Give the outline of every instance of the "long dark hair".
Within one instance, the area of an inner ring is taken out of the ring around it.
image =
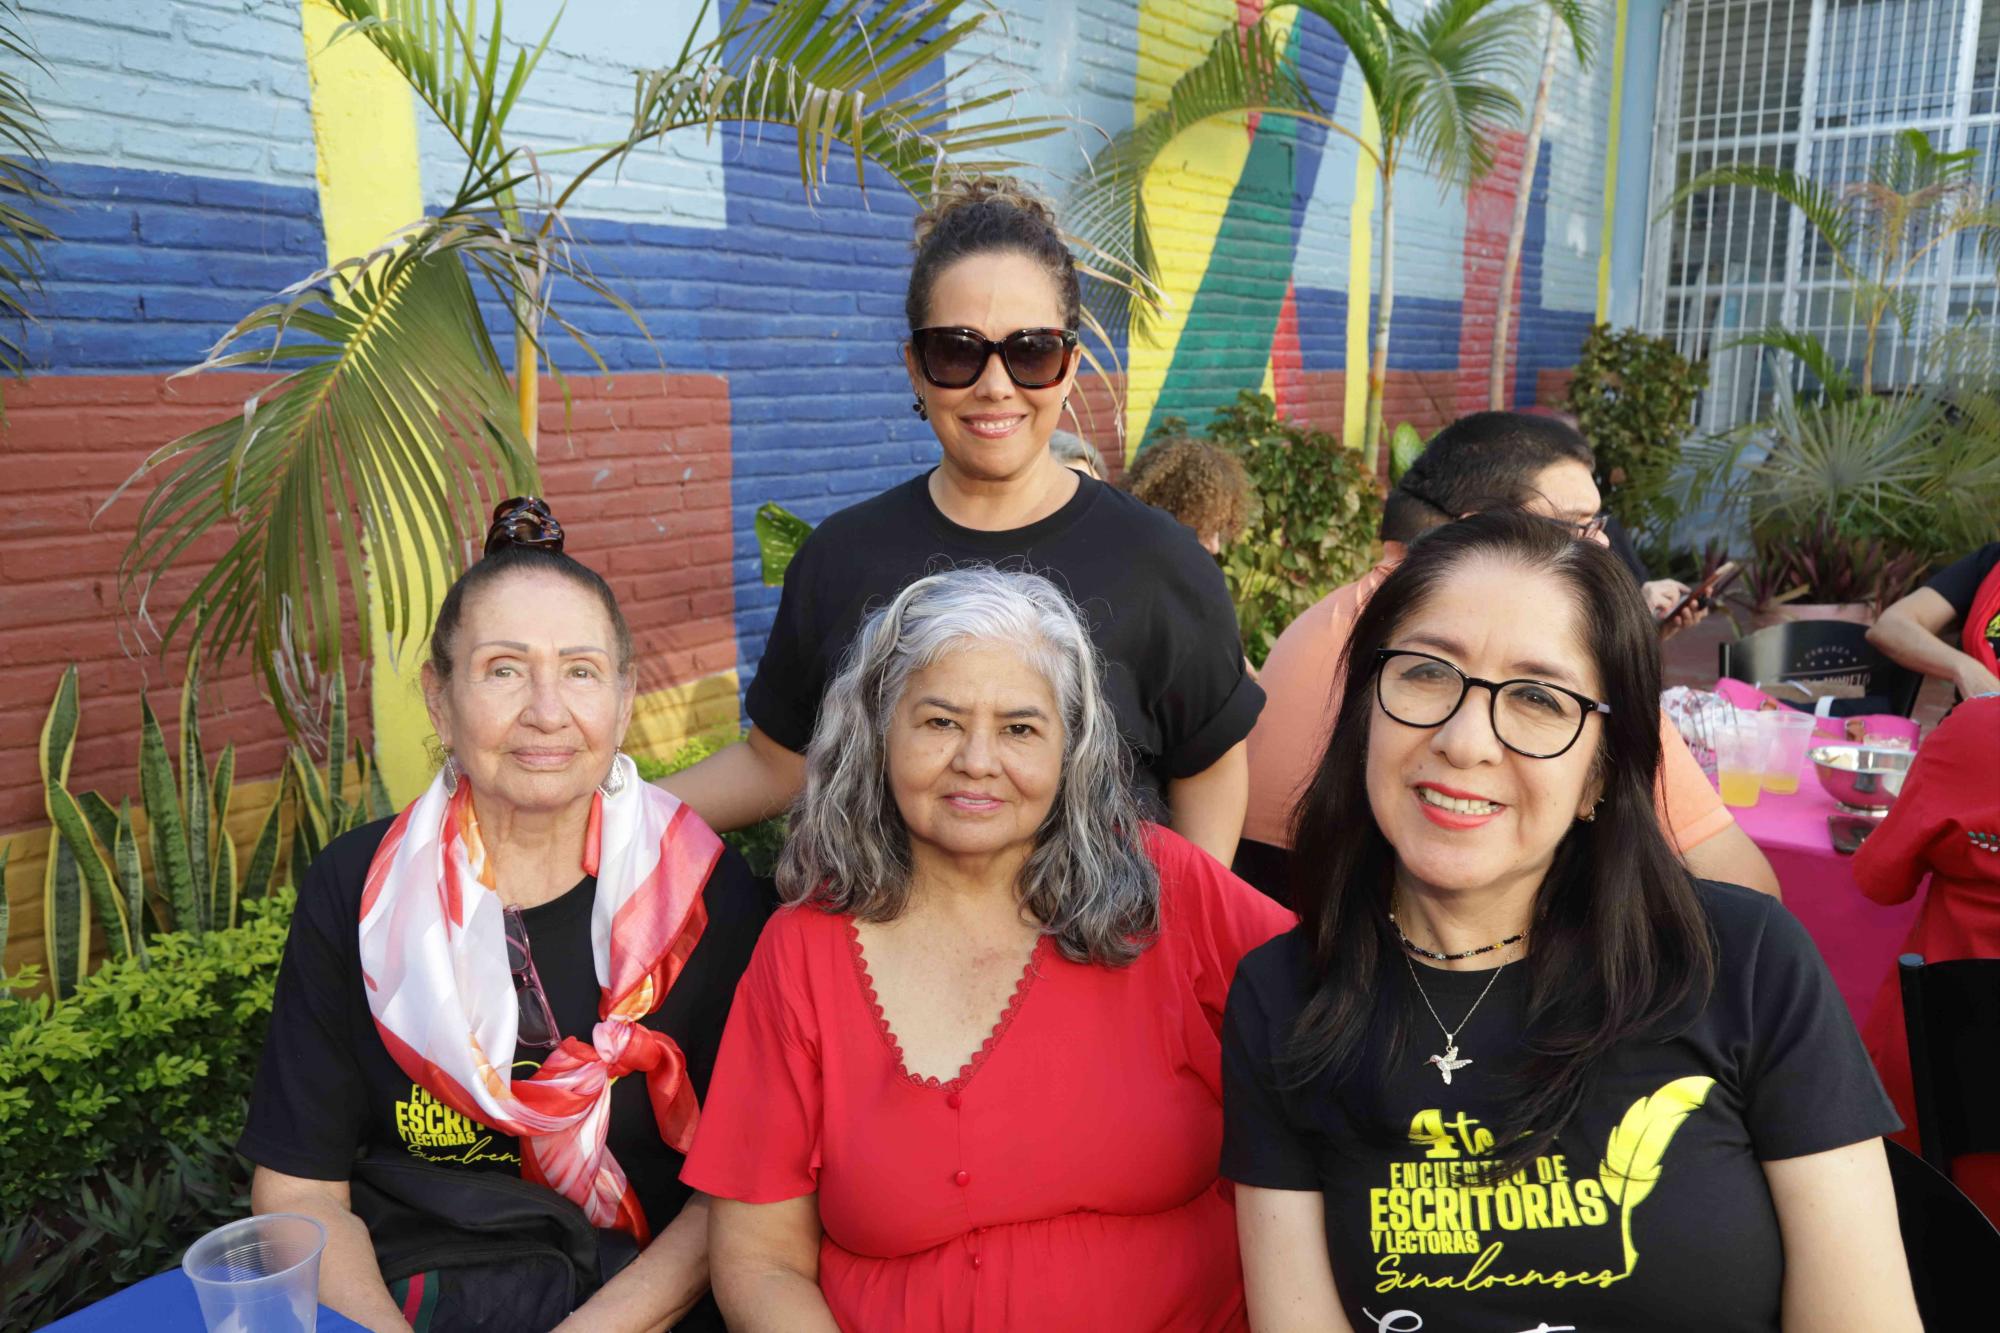
[[[1545,519],[1503,509],[1449,524],[1421,537],[1359,615],[1345,651],[1343,691],[1331,739],[1294,819],[1293,885],[1315,973],[1314,991],[1296,1023],[1287,1054],[1292,1079],[1300,1085],[1328,1072],[1341,1091],[1387,1077],[1421,1011],[1388,921],[1396,855],[1372,816],[1364,775],[1375,712],[1374,656],[1454,572],[1473,559],[1504,561],[1555,578],[1574,600],[1585,648],[1595,664],[1607,704],[1594,763],[1603,796],[1594,821],[1576,823],[1563,840],[1538,894],[1527,959],[1526,1065],[1507,1089],[1496,1175],[1510,1174],[1544,1151],[1574,1114],[1600,1058],[1622,1039],[1663,1028],[1714,985],[1714,945],[1691,877],[1666,843],[1655,813],[1654,782],[1660,759],[1658,699],[1661,674],[1656,629],[1617,558]]]

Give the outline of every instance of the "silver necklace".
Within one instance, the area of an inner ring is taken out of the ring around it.
[[[1447,1028],[1427,995],[1412,961],[1405,953],[1404,959],[1421,998],[1444,1035],[1446,1048],[1442,1054],[1429,1056],[1423,1063],[1436,1066],[1445,1084],[1450,1086],[1454,1071],[1468,1066],[1473,1060],[1460,1058],[1456,1037],[1491,990],[1506,962],[1495,968],[1484,988],[1455,1028]]]

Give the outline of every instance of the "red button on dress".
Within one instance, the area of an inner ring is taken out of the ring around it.
[[[948,1093],[945,1099],[945,1103],[949,1109],[958,1109],[961,1105],[961,1096],[956,1092]]]
[[[955,1174],[953,1178],[956,1184],[962,1187],[969,1184],[970,1176],[968,1171],[960,1170]]]

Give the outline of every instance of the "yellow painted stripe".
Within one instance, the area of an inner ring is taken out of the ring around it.
[[[414,97],[403,77],[358,33],[327,45],[344,21],[324,0],[301,0],[301,15],[310,85],[320,204],[330,263],[365,254],[423,215]],[[402,805],[420,793],[432,774],[426,745],[432,733],[417,681],[428,638],[413,639],[399,649],[385,621],[371,561],[368,606],[372,654],[371,699],[374,748],[392,799]],[[402,536],[404,559],[414,571],[419,561],[430,563],[437,588],[445,586],[446,560],[413,535]]]
[[[1379,116],[1371,95],[1364,85],[1361,93],[1362,111],[1361,139],[1370,151],[1357,154],[1353,198],[1350,207],[1350,246],[1346,332],[1346,369],[1344,386],[1343,439],[1348,448],[1361,448],[1365,439],[1367,384],[1370,363],[1372,244],[1378,169],[1372,153],[1380,153],[1381,143]]]
[[[1607,149],[1594,321],[1602,324],[1607,319],[1610,291],[1620,153],[1628,12],[1627,0],[1616,0],[1614,36],[1611,67],[1610,109],[1606,142]]]
[[[627,752],[668,759],[689,740],[699,736],[722,735],[733,739],[738,729],[738,696],[741,682],[734,669],[687,683],[641,694],[623,744]]]
[[[1215,242],[1249,154],[1250,138],[1244,117],[1228,117],[1184,132],[1160,157],[1142,187],[1159,263],[1164,310],[1155,316],[1147,337],[1132,336],[1128,344],[1126,402],[1128,460],[1143,440],[1214,249]],[[1135,120],[1162,107],[1175,79],[1203,56],[1217,34],[1238,22],[1236,0],[1142,0],[1137,20],[1138,38]],[[1284,25],[1297,22],[1295,10],[1286,10]]]

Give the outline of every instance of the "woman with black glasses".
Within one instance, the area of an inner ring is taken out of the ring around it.
[[[619,747],[635,706],[632,635],[604,579],[563,552],[563,531],[539,499],[502,503],[480,559],[447,592],[434,627],[422,685],[446,762],[429,789],[399,815],[336,838],[301,883],[241,1150],[254,1163],[253,1208],[311,1215],[327,1229],[319,1300],[371,1329],[622,1330],[723,1327],[708,1292],[707,1201],[679,1181],[734,991],[769,911],[743,864],[689,808],[644,782]]]
[[[1223,1174],[1235,1181],[1251,1326],[1258,1330],[1578,1329],[1914,1330],[1918,1327],[1881,1137],[1898,1125],[1823,963],[1797,922],[1766,895],[1692,878],[1668,848],[1652,806],[1659,757],[1657,633],[1612,554],[1541,518],[1496,511],[1445,526],[1418,540],[1355,621],[1334,731],[1297,816],[1301,926],[1242,960],[1225,1014]]]
[[[1240,830],[1249,780],[1242,746],[1264,698],[1245,672],[1234,611],[1221,572],[1189,531],[1165,514],[1061,464],[1048,447],[1078,375],[1079,284],[1074,262],[1048,207],[1012,184],[984,179],[955,184],[921,218],[905,306],[911,335],[903,350],[916,413],[931,425],[942,451],[936,468],[826,519],[802,546],[787,572],[784,593],[745,707],[753,726],[748,740],[672,777],[663,784],[724,831],[754,822],[786,806],[802,787],[807,747],[827,688],[865,615],[921,576],[958,565],[987,563],[1044,574],[1079,605],[1107,665],[1107,689],[1122,735],[1134,751],[1146,812],[1228,864]]]

